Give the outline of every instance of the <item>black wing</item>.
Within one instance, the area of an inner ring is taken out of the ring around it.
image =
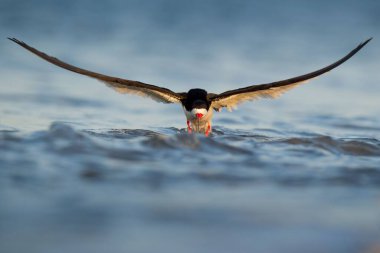
[[[208,98],[212,101],[211,106],[216,110],[220,110],[223,106],[230,110],[235,107],[242,102],[256,99],[261,98],[276,98],[278,97],[287,91],[301,84],[306,82],[311,79],[323,74],[335,68],[343,63],[349,59],[354,55],[369,42],[373,38],[370,38],[359,45],[344,57],[334,63],[323,68],[310,73],[288,79],[270,83],[250,86],[233,90],[227,91],[220,94],[210,94]]]
[[[54,57],[52,57],[30,46],[25,43],[14,38],[8,38],[22,47],[35,54],[45,60],[64,69],[94,78],[106,83],[110,87],[120,93],[125,93],[134,94],[145,97],[149,97],[159,102],[168,103],[180,103],[185,97],[185,93],[177,93],[165,88],[136,81],[119,78],[105,75],[80,68],[66,63]]]

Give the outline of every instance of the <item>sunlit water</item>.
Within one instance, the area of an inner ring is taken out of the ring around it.
[[[0,46],[0,252],[343,252],[380,252],[380,95],[379,50],[380,4],[375,1],[295,2],[290,6],[278,0],[257,4],[248,1],[114,1],[1,1],[0,23],[4,39]],[[96,71],[164,86],[178,92],[197,87],[219,92],[252,84],[273,81],[308,72],[333,62],[370,36],[375,37],[361,52],[336,70],[290,92],[277,100],[261,100],[241,105],[237,111],[215,113],[213,134],[209,137],[187,134],[185,118],[180,105],[166,105],[138,97],[117,94],[99,82],[51,66],[6,40],[7,36],[19,38],[42,50],[71,63]]]

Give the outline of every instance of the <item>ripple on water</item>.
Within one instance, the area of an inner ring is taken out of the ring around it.
[[[336,154],[340,154],[356,156],[380,156],[380,141],[376,139],[366,138],[355,138],[357,139],[349,138],[340,138],[336,139],[332,137],[328,136],[317,136],[313,137],[297,137],[285,138],[274,142],[296,146],[313,147],[311,148],[321,149]]]
[[[272,135],[270,130],[252,131],[217,128],[214,134],[208,138],[202,135],[188,135],[184,129],[166,128],[157,130],[131,129],[78,130],[64,123],[56,122],[47,131],[39,131],[26,135],[15,132],[0,132],[0,147],[3,151],[0,155],[0,162],[7,167],[14,167],[13,172],[21,171],[22,175],[28,168],[27,176],[31,173],[46,173],[46,169],[52,173],[64,177],[68,167],[74,174],[86,179],[103,179],[143,181],[150,185],[158,171],[161,182],[190,181],[194,179],[204,182],[237,183],[235,184],[266,182],[303,186],[317,183],[330,184],[359,184],[366,182],[370,185],[376,185],[380,179],[379,169],[370,165],[380,161],[380,141],[372,138],[335,138],[328,136],[301,133],[295,137],[285,137],[276,132]],[[329,168],[321,172],[316,173],[317,168]]]

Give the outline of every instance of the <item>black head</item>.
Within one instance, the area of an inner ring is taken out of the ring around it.
[[[185,107],[187,111],[190,111],[195,108],[201,109],[202,108],[208,110],[209,110],[211,102],[207,99],[207,91],[206,91],[202,89],[190,89],[187,94],[186,99],[183,101],[182,102],[183,106]]]

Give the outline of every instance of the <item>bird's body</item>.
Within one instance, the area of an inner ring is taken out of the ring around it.
[[[53,64],[68,70],[97,79],[103,82],[108,86],[120,93],[128,93],[150,98],[156,101],[166,103],[177,103],[181,104],[185,113],[187,121],[188,132],[192,132],[203,133],[207,136],[212,132],[212,121],[213,111],[219,111],[224,107],[231,111],[234,108],[240,103],[260,98],[276,98],[291,89],[331,70],[335,68],[349,59],[368,43],[372,38],[369,39],[360,44],[345,56],[339,60],[319,70],[295,77],[271,83],[249,86],[224,92],[219,94],[209,93],[205,90],[199,88],[191,89],[187,92],[174,92],[166,88],[131,80],[114,77],[101,74],[73,66],[48,55],[14,38],[8,38],[12,41],[47,61]]]

